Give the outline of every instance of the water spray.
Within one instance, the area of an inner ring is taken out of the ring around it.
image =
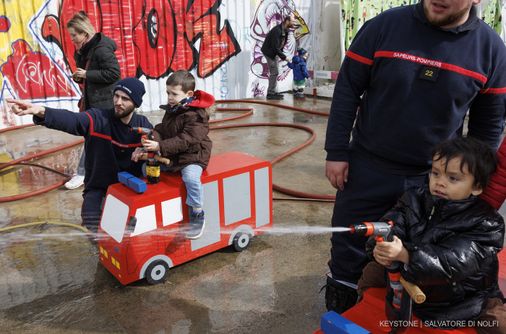
[[[264,229],[258,229],[265,234],[271,234],[275,235],[286,234],[316,234],[337,233],[350,232],[352,228],[348,227],[335,227],[313,226],[302,226],[280,227],[275,226]]]

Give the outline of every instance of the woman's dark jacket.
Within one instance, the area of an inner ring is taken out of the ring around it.
[[[161,155],[171,160],[169,170],[174,172],[180,170],[190,164],[196,164],[206,169],[211,153],[212,143],[208,136],[209,130],[209,117],[205,109],[211,107],[214,103],[214,97],[206,92],[196,90],[191,102],[184,105],[180,104],[172,108],[165,106],[161,106],[166,112],[161,123],[155,126],[154,139],[159,142]]]
[[[468,199],[455,201],[446,200],[432,196],[427,188],[416,188],[405,193],[393,209],[386,214],[382,220],[392,220],[394,224],[393,233],[398,236],[409,253],[409,264],[404,266],[401,274],[405,279],[418,285],[427,296],[427,300],[421,304],[414,304],[413,311],[421,320],[466,320],[475,319],[485,307],[487,299],[495,297],[503,298],[498,286],[498,264],[497,253],[502,249],[504,238],[504,222],[502,217],[482,199],[472,196]]]
[[[120,69],[118,61],[115,55],[116,45],[114,41],[101,33],[96,33],[94,37],[73,54],[77,67],[81,68],[86,70],[86,78],[84,81],[83,98],[85,104],[84,109],[96,108],[103,109],[109,109],[113,108],[113,89],[116,83],[120,78]]]

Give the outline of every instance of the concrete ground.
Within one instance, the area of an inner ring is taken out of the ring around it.
[[[330,244],[330,233],[291,233],[264,235],[255,238],[249,247],[240,253],[224,249],[171,269],[166,283],[153,286],[141,281],[124,287],[100,265],[96,248],[80,230],[50,225],[38,225],[0,233],[0,333],[286,333],[311,333],[319,327],[320,316],[325,312],[323,290]],[[325,178],[323,145],[327,118],[280,108],[241,102],[232,106],[255,108],[253,116],[225,124],[261,122],[294,123],[311,127],[317,134],[315,143],[274,166],[274,182],[282,186],[309,193],[334,194]],[[27,199],[0,204],[0,227],[43,221],[80,224],[81,189],[71,191],[59,189]],[[242,151],[269,160],[306,140],[310,136],[304,131],[282,127],[252,127],[211,131],[214,154],[227,151]],[[73,136],[39,127],[35,127],[0,134],[0,158],[2,162],[33,152],[76,140]],[[274,200],[274,225],[288,230],[302,226],[329,226],[333,203]],[[40,188],[62,178],[38,168],[25,167],[0,174],[0,192],[5,196]],[[80,146],[57,152],[53,155],[36,161],[72,173],[79,157]],[[304,101],[295,101],[288,95],[280,103],[325,112],[330,109],[330,101],[308,98]],[[161,112],[145,113],[155,124],[161,120]],[[232,116],[238,112],[217,112],[213,118]],[[287,197],[275,192],[274,198]]]
[[[19,228],[0,234],[0,333],[176,333],[312,333],[319,325],[320,317],[325,311],[323,290],[330,244],[330,233],[296,233],[299,226],[329,227],[333,203],[274,200],[274,226],[284,228],[288,233],[264,235],[255,238],[249,247],[240,253],[224,249],[171,269],[165,284],[151,286],[143,280],[124,287],[99,264],[97,247],[78,229],[50,224]],[[225,124],[264,122],[300,124],[312,128],[317,136],[313,144],[274,166],[273,175],[276,184],[299,191],[323,194],[334,194],[324,176],[324,156],[323,146],[327,117],[250,103],[240,103],[224,107],[251,107],[255,109],[252,116]],[[80,222],[81,188],[73,191],[59,189],[27,199],[0,204],[0,229],[33,222],[67,223],[77,226]],[[242,151],[269,160],[308,139],[309,135],[304,131],[283,127],[252,127],[211,131],[214,154],[227,151]],[[0,134],[0,163],[76,140],[73,136],[40,127],[33,127]],[[0,172],[0,193],[2,197],[39,189],[64,178],[38,168],[25,167]],[[53,155],[34,161],[72,174],[83,146],[57,151]],[[309,98],[304,101],[294,101],[288,94],[282,104],[326,112],[330,109],[330,101]],[[218,119],[235,115],[242,112],[219,111],[212,117]],[[145,113],[155,124],[161,120],[161,112]],[[287,197],[275,192],[274,198]]]

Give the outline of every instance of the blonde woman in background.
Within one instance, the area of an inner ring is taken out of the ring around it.
[[[96,32],[88,17],[85,12],[81,11],[73,16],[67,23],[67,30],[76,49],[74,54],[74,58],[76,65],[76,69],[72,76],[74,81],[78,83],[81,89],[82,97],[79,103],[79,107],[80,111],[96,108],[105,110],[113,108],[113,89],[116,83],[120,78],[120,69],[118,61],[115,55],[116,46],[115,42],[103,34]],[[76,173],[64,186],[68,189],[75,189],[84,184],[85,176],[85,156],[83,150]]]

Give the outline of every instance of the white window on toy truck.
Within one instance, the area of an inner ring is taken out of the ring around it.
[[[102,216],[101,225],[102,230],[111,236],[115,241],[119,243],[122,241],[126,225],[128,220],[129,208],[128,206],[114,196],[109,194],[106,199],[104,207]]]
[[[156,219],[155,206],[156,205],[152,204],[144,207],[138,208],[135,214],[136,222],[134,230],[130,236],[134,236],[155,230],[157,228]]]
[[[181,221],[183,220],[182,201],[181,196],[176,198],[167,200],[161,202],[162,218],[163,226],[167,226]]]
[[[157,229],[157,218],[154,204],[139,208],[135,211],[135,219],[136,219],[134,231],[129,236],[134,236],[149,232]],[[183,219],[181,196],[174,199],[163,201],[161,203],[163,227],[179,222]]]

